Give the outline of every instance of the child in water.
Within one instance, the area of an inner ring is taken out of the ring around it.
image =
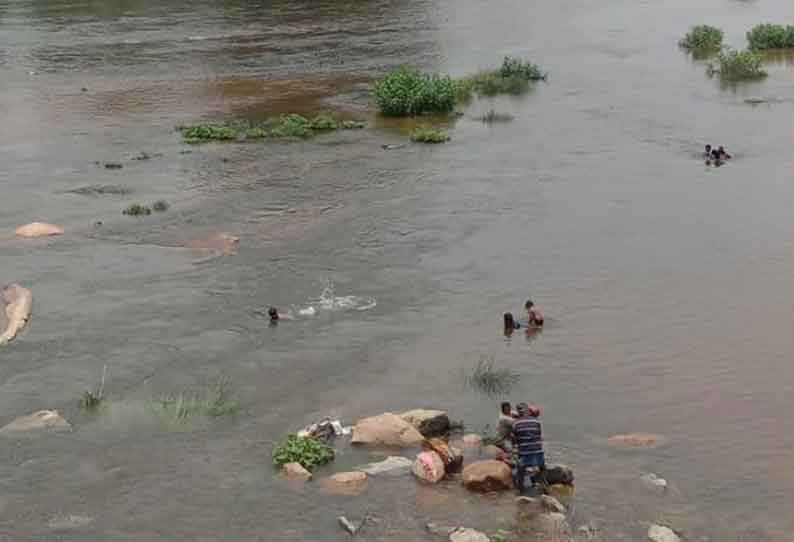
[[[535,306],[533,300],[528,300],[525,304],[525,309],[527,310],[528,320],[529,326],[536,327],[542,327],[544,323],[544,319],[543,315],[539,309]]]

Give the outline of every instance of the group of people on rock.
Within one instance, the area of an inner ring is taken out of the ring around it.
[[[494,444],[504,452],[499,458],[511,466],[515,484],[520,493],[524,493],[527,470],[533,470],[532,483],[545,483],[545,456],[543,448],[542,429],[540,419],[540,407],[523,402],[517,404],[515,411],[509,402],[502,402],[501,411],[497,424],[497,437]]]
[[[717,147],[713,147],[709,144],[706,144],[703,156],[706,162],[706,165],[711,165],[712,163],[716,166],[720,166],[725,161],[732,158],[722,146]]]
[[[516,320],[511,312],[504,313],[504,332],[506,336],[511,335],[515,330],[523,328],[528,330],[536,330],[540,328],[544,325],[544,318],[542,312],[537,308],[532,300],[528,300],[525,304],[525,308],[527,315],[526,320]]]

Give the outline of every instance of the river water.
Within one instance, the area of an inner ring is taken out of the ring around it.
[[[0,540],[342,541],[336,515],[379,517],[359,537],[364,540],[423,541],[426,520],[464,524],[490,532],[514,527],[512,498],[468,496],[456,486],[418,487],[411,478],[372,481],[361,496],[332,497],[313,484],[298,488],[281,481],[269,463],[273,441],[329,412],[351,422],[361,416],[413,407],[443,407],[475,431],[494,421],[497,402],[465,388],[463,374],[484,356],[522,376],[509,398],[541,403],[549,457],[576,466],[573,524],[594,523],[605,540],[642,540],[650,522],[668,523],[690,540],[789,541],[794,537],[790,498],[794,491],[794,375],[790,293],[794,288],[793,154],[794,72],[785,57],[767,63],[767,80],[732,87],[721,85],[675,46],[690,25],[707,22],[725,29],[727,43],[741,48],[745,31],[760,21],[793,22],[792,2],[720,0],[649,2],[562,0],[483,2],[468,0],[209,2],[0,0],[0,282],[20,281],[34,292],[34,316],[24,334],[0,352],[0,423],[42,408],[58,408],[74,426],[72,433],[0,440]],[[405,124],[377,119],[368,92],[370,80],[401,62],[459,75],[498,64],[505,53],[531,58],[551,73],[529,96],[478,101],[463,109],[448,145],[380,148],[405,142]],[[173,127],[205,119],[264,118],[288,111],[309,113],[327,109],[368,121],[368,129],[295,142],[185,146]],[[230,378],[242,410],[228,418],[167,423],[151,414],[152,398],[202,386],[222,376]],[[502,312],[517,312],[530,294],[548,315],[547,328],[531,339],[500,334]],[[220,231],[241,237],[236,253],[214,258],[184,243]],[[67,235],[22,243],[7,234],[34,219],[63,224]],[[637,431],[660,434],[666,442],[653,449],[623,450],[605,444],[609,435]],[[107,365],[106,401],[95,415],[78,408],[80,393],[96,386]],[[293,312],[317,306],[316,314],[270,328],[260,313],[271,304]],[[735,160],[721,168],[704,167],[697,154],[706,142],[726,145]],[[169,200],[172,209],[140,220],[120,215],[128,203]],[[325,474],[377,458],[369,452],[345,448]],[[639,477],[653,471],[671,484],[664,496],[647,491]],[[473,118],[491,108],[514,115],[513,122],[488,126]],[[110,185],[124,194],[80,194],[75,189]],[[105,170],[103,162],[121,162],[123,170]]]

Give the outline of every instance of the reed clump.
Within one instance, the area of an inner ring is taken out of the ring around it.
[[[758,51],[774,49],[785,49],[794,48],[794,26],[790,25],[786,26],[766,23],[754,26],[746,35],[750,50],[754,51]]]

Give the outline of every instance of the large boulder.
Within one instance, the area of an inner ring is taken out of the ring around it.
[[[22,432],[48,429],[58,431],[67,431],[71,429],[71,425],[55,410],[42,410],[26,416],[19,417],[0,429],[0,434],[10,434]]]
[[[29,320],[32,308],[32,292],[18,284],[12,284],[2,290],[2,300],[6,304],[5,309],[7,324],[6,328],[0,336],[0,345],[6,344],[15,338],[18,333],[22,330]]]
[[[35,222],[19,227],[15,230],[16,236],[30,238],[46,236],[60,235],[64,233],[64,229],[59,226],[51,224],[39,222]]]
[[[432,451],[426,451],[418,454],[412,468],[412,473],[421,480],[428,483],[438,483],[445,475],[444,462],[438,454]]]
[[[554,464],[552,465],[548,465],[545,474],[547,484],[552,485],[559,484],[568,485],[572,485],[574,481],[574,474],[572,468],[563,464]]]
[[[438,410],[432,410],[416,409],[401,413],[400,417],[415,427],[424,437],[429,438],[446,434],[450,429],[450,421],[447,412]]]
[[[649,527],[648,534],[648,538],[654,542],[680,542],[680,537],[671,529],[665,526],[658,525],[654,524]]]
[[[463,469],[462,480],[465,487],[470,490],[480,492],[487,492],[511,489],[513,485],[512,475],[510,467],[505,462],[494,460],[484,460],[475,462],[468,465]]]
[[[409,423],[394,413],[385,413],[381,415],[362,419],[354,427],[351,442],[355,444],[376,444],[397,447],[407,447],[419,445],[424,439],[421,433]]]
[[[490,542],[489,537],[483,533],[473,529],[467,528],[457,528],[449,536],[449,542]]]
[[[443,461],[446,474],[455,474],[461,472],[463,464],[463,455],[461,451],[440,438],[432,438],[425,441],[422,445],[425,450],[433,451],[439,455]]]
[[[401,474],[410,471],[414,463],[410,459],[398,456],[389,456],[383,461],[372,463],[357,468],[358,471],[364,472],[371,476],[384,475],[384,474],[391,475]]]
[[[302,480],[306,481],[312,479],[312,474],[307,470],[299,463],[295,462],[287,463],[282,466],[282,473],[286,478],[296,480]]]

